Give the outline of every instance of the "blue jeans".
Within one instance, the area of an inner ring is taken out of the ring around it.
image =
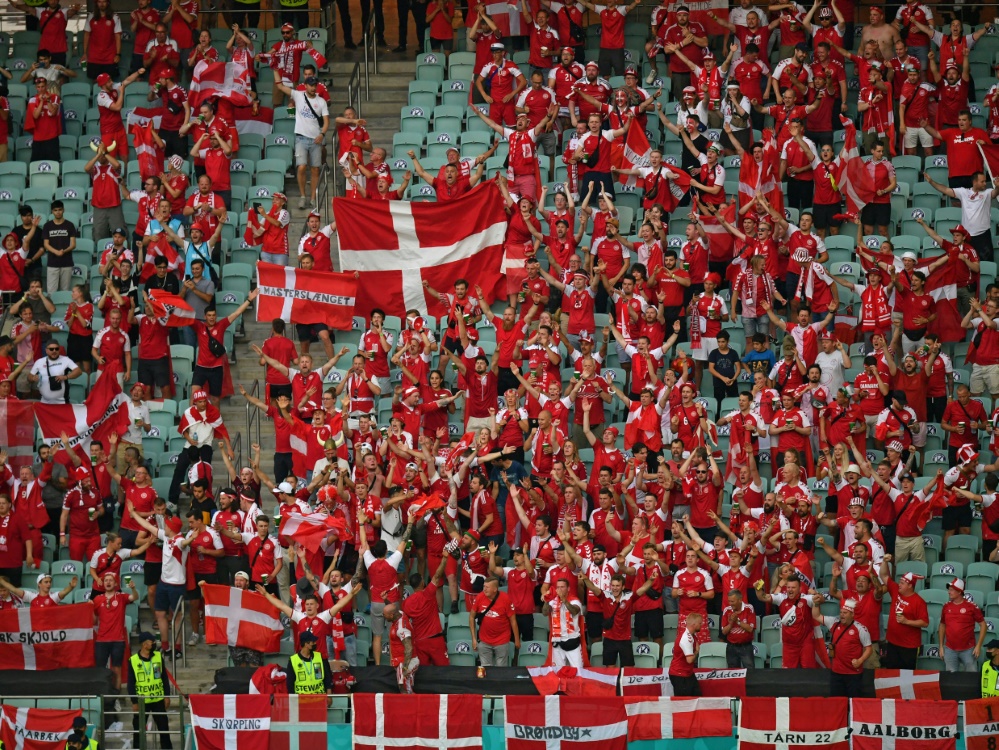
[[[288,255],[284,254],[270,253],[262,251],[260,259],[264,262],[284,266],[288,266]]]
[[[973,649],[960,650],[960,651],[950,649],[945,645],[943,649],[943,657],[946,671],[951,672],[964,671],[973,673],[978,671],[977,661],[973,654]],[[963,670],[958,669],[963,665]]]

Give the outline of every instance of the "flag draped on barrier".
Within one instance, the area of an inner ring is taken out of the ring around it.
[[[738,742],[739,750],[804,750],[816,746],[838,750],[848,750],[847,698],[741,698],[739,707]]]
[[[732,721],[731,700],[726,698],[654,698],[637,697],[624,699],[628,720],[628,741],[672,739],[715,736],[730,737],[732,733]]]
[[[877,669],[874,675],[875,696],[880,699],[896,698],[909,699],[941,700],[940,681],[940,673],[935,671],[915,670],[899,670]]]
[[[271,718],[270,750],[293,750],[296,746],[292,739],[297,739],[297,750],[327,750],[327,699],[325,695],[303,695],[275,694],[273,698]]]
[[[504,697],[505,731],[507,750],[627,750],[628,721],[623,701],[619,698],[611,699],[568,696],[508,696]]]
[[[955,750],[957,735],[957,702],[940,700],[853,699],[851,703],[851,733],[853,750]]]
[[[88,603],[49,607],[30,607],[0,611],[0,669],[13,669],[29,671],[42,671],[69,668],[94,667],[94,656],[93,607]]]
[[[73,720],[83,714],[80,709],[70,710],[31,708],[3,705],[0,717],[0,740],[6,750],[63,750],[67,739],[71,733]]]
[[[443,750],[482,750],[482,695],[396,695],[379,693],[375,694],[354,694],[353,699],[353,750],[415,750],[419,748],[439,748]]]
[[[271,702],[269,695],[228,694],[224,695],[190,695],[189,700],[191,719],[198,750],[268,750],[271,716]]]

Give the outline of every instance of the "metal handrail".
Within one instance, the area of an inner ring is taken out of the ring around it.
[[[177,659],[177,650],[176,646],[179,642],[182,646],[181,655],[182,666],[186,669],[187,663],[186,625],[187,621],[186,614],[186,602],[182,597],[177,608],[175,608],[171,621],[170,627],[171,645],[172,646],[170,655],[172,672],[176,675]],[[177,638],[177,628],[178,616],[180,623],[180,639]]]
[[[255,438],[254,443],[259,445],[261,437],[260,416],[260,411],[247,400],[246,405],[246,434],[249,439],[255,429]],[[255,379],[248,390],[248,393],[251,397],[259,399],[260,391],[260,384],[258,379]],[[242,466],[242,460],[235,465]]]
[[[362,109],[360,91],[360,77],[361,73],[360,62],[355,63],[350,76],[348,80],[346,93],[348,106],[355,109],[359,117],[362,116]]]
[[[331,181],[330,177],[331,171],[329,164],[324,164],[321,170],[317,190],[317,198],[322,224],[325,225],[330,223],[330,187]]]
[[[365,99],[370,101],[370,78],[371,74],[378,75],[378,62],[377,35],[375,29],[375,15],[371,14],[368,25],[365,30],[363,39],[364,57]],[[370,67],[369,64],[369,47],[370,49]]]

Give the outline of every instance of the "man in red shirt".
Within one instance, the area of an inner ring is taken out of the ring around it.
[[[223,344],[225,331],[246,311],[259,294],[259,289],[253,289],[242,304],[228,316],[218,322],[215,308],[205,310],[205,322],[195,321],[194,329],[198,339],[197,360],[192,377],[192,387],[206,387],[212,404],[218,408],[222,394],[225,362],[228,352],[217,355],[210,344],[210,338],[218,344]]]
[[[96,629],[94,646],[95,650],[95,666],[101,669],[111,667],[113,685],[119,690],[121,682],[121,667],[124,657],[125,644],[129,637],[125,628],[125,613],[128,605],[137,602],[139,598],[135,583],[130,579],[127,584],[131,592],[127,594],[120,591],[118,577],[114,572],[107,572],[103,578],[103,592],[92,599]]]
[[[679,5],[675,12],[675,22],[671,25],[664,24],[659,30],[656,41],[646,44],[647,52],[653,63],[653,71],[657,72],[655,62],[658,52],[669,46],[675,47],[696,66],[701,67],[703,62],[705,50],[708,45],[708,35],[701,23],[690,21],[689,9],[684,5]],[[691,84],[691,71],[685,62],[678,56],[674,54],[669,56],[669,70],[672,96],[677,101],[681,100],[682,90]]]
[[[34,81],[36,88],[35,94],[29,100],[26,107],[24,129],[32,135],[31,161],[49,161],[56,162],[60,161],[59,146],[59,137],[62,133],[61,110],[62,100],[55,85],[50,92],[47,79],[37,76]]]
[[[983,129],[972,126],[972,118],[969,110],[961,110],[957,117],[957,127],[938,130],[928,124],[923,125],[929,135],[941,141],[941,148],[945,148],[947,156],[948,184],[949,188],[973,188],[973,176],[984,169],[981,153],[978,147],[978,142],[990,143],[990,137]]]
[[[69,545],[72,560],[89,560],[100,546],[100,532],[96,518],[105,514],[102,499],[92,485],[93,478],[90,467],[79,466],[74,469],[74,477],[76,484],[67,491],[63,499],[60,521],[60,542],[65,545],[67,526],[70,532]]]
[[[891,195],[897,184],[894,166],[885,156],[885,144],[876,141],[870,148],[871,159],[866,162],[865,171],[868,178],[875,191],[873,200],[863,207],[861,214],[864,235],[874,234],[875,227],[882,236],[888,236],[888,227],[891,217]]]
[[[942,606],[938,631],[938,642],[943,652],[945,667],[948,672],[957,672],[961,666],[965,672],[977,672],[979,659],[988,628],[981,609],[973,602],[965,598],[965,582],[959,578],[954,578],[947,586],[949,601]],[[979,631],[977,640],[973,634],[977,623]]]
[[[729,591],[727,597],[727,605],[721,614],[721,634],[727,643],[726,650],[727,665],[731,669],[755,667],[753,643],[757,625],[755,610],[745,604],[742,591],[736,588]]]
[[[506,49],[504,43],[496,42],[490,46],[492,61],[483,66],[475,79],[475,85],[483,99],[489,106],[489,119],[502,126],[512,126],[516,119],[516,98],[527,85],[524,75],[514,63],[506,59]],[[485,82],[491,87],[488,94],[484,87]]]
[[[813,597],[809,595],[801,595],[802,582],[796,577],[792,577],[786,581],[786,593],[769,594],[765,593],[760,594],[761,599],[778,605],[781,618],[781,640],[783,648],[783,668],[817,668],[813,644],[813,625],[811,609],[814,603]]]
[[[904,68],[906,77],[900,91],[899,108],[900,131],[903,138],[903,146],[906,154],[914,155],[918,146],[922,146],[924,156],[931,156],[933,152],[933,139],[923,126],[929,118],[929,103],[935,91],[935,87],[928,82],[921,81],[921,70],[912,64]]]
[[[670,682],[672,686],[674,697],[700,697],[701,691],[694,673],[697,663],[700,641],[699,635],[704,623],[704,616],[698,612],[693,612],[686,619],[685,627],[680,629],[672,650],[672,659],[668,671]]]
[[[521,645],[520,635],[515,610],[507,593],[499,591],[499,579],[491,576],[484,581],[482,592],[478,594],[469,613],[469,624],[472,634],[472,649],[478,651],[480,664],[485,667],[494,666],[505,667],[512,663],[511,638],[515,649],[519,649]]]
[[[537,575],[532,561],[527,553],[527,543],[521,547],[515,547],[512,551],[513,567],[500,567],[496,562],[496,552],[499,548],[494,545],[489,545],[489,569],[491,573],[507,582],[507,592],[514,607],[519,633],[523,640],[533,640],[534,632],[534,594],[537,583]]]
[[[922,630],[929,625],[928,609],[925,601],[915,591],[915,582],[925,577],[910,572],[900,577],[897,582],[891,577],[889,566],[892,560],[892,555],[886,553],[880,567],[880,576],[886,583],[891,599],[886,637],[885,657],[883,667],[889,669],[915,669],[917,656],[922,642]]]
[[[449,663],[445,639],[438,614],[438,592],[445,579],[445,571],[452,558],[448,556],[443,556],[429,582],[424,585],[424,577],[418,573],[411,574],[409,581],[414,593],[407,597],[402,606],[404,612],[412,621],[414,655],[420,659],[420,663],[446,667]]]
[[[814,598],[811,614],[814,620],[823,624],[830,631],[831,641],[827,648],[832,670],[831,694],[851,698],[862,697],[862,677],[865,667],[865,663],[874,651],[870,633],[865,626],[854,620],[857,603],[853,598],[842,601],[839,617],[823,616],[821,609],[822,596],[817,594]]]

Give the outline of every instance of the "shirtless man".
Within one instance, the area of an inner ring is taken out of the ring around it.
[[[876,6],[870,8],[870,22],[864,26],[860,42],[860,50],[869,41],[876,42],[880,51],[882,60],[887,61],[893,57],[895,52],[895,42],[900,39],[899,31],[892,25],[886,22],[883,10]]]

